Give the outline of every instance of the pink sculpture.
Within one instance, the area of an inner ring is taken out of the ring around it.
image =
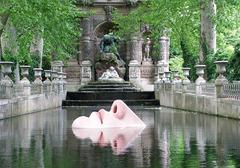
[[[104,147],[110,145],[113,151],[113,154],[117,155],[122,154],[126,152],[126,150],[136,138],[140,135],[144,128],[145,127],[130,127],[126,128],[108,128],[104,129],[98,128],[93,129],[89,128],[77,129],[72,128],[73,133],[77,138],[82,139],[87,139],[87,138],[91,139],[92,143],[94,143],[100,146],[100,147]]]
[[[147,126],[143,122],[124,102],[120,100],[115,100],[113,103],[109,112],[103,109],[102,109],[97,112],[92,112],[89,117],[81,116],[74,120],[72,124],[72,130],[74,134],[77,138],[82,139],[90,138],[93,143],[97,143],[101,146],[105,146],[110,144],[113,150],[114,154],[118,155],[124,153],[127,148],[138,136],[143,130]]]
[[[103,109],[102,109],[97,112],[92,112],[90,116],[89,117],[83,116],[81,116],[74,120],[72,124],[72,128],[114,128],[121,127],[119,128],[128,127],[144,127],[146,126],[143,122],[122,100],[115,100],[113,103],[109,112]]]

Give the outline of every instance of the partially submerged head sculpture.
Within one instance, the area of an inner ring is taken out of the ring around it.
[[[144,127],[146,126],[143,122],[122,100],[115,100],[113,103],[109,112],[103,109],[102,109],[97,112],[92,112],[90,116],[89,117],[83,116],[81,116],[74,120],[72,124],[72,128],[111,128],[130,127]]]

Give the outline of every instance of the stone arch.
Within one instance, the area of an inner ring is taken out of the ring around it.
[[[114,22],[105,21],[97,25],[94,31],[94,36],[97,38],[102,38],[104,34],[106,34],[115,29],[116,29],[116,24],[112,23]]]

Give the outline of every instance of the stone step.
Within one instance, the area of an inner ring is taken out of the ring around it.
[[[136,91],[136,89],[135,88],[131,88],[131,87],[126,88],[122,87],[124,88],[82,88],[78,91]]]
[[[97,88],[131,88],[129,87],[134,88],[136,88],[130,85],[110,85],[112,86],[108,85],[86,85],[88,86],[83,86],[83,87],[79,89],[83,89],[82,88],[85,89],[90,88],[88,89]]]
[[[62,102],[62,106],[108,106],[112,104],[113,102],[113,100],[66,100]],[[158,106],[160,105],[158,100],[154,99],[150,99],[146,100],[122,100],[129,106],[147,106]]]
[[[155,97],[154,92],[148,92],[130,91],[124,91],[126,92],[118,91],[82,91],[80,92],[67,92],[67,95],[66,100],[113,100],[117,99],[128,100],[142,100],[151,99],[155,99]]]
[[[131,85],[131,86],[133,85],[129,82],[125,81],[126,82],[90,82],[87,84],[91,86],[94,85],[100,86],[103,85],[109,85],[111,86],[116,85]]]

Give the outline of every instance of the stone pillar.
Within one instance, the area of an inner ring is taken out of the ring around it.
[[[197,80],[195,81],[196,87],[196,94],[200,94],[199,95],[202,93],[202,89],[201,84],[205,84],[206,82],[207,81],[203,78],[204,74],[204,70],[206,66],[204,65],[196,65],[195,68],[196,66],[196,71],[198,72],[196,72],[198,76]]]
[[[56,71],[52,71],[52,91],[57,94],[59,92],[58,89],[58,72]]]
[[[183,70],[184,79],[182,81],[183,89],[182,87],[183,90],[183,92],[184,94],[187,90],[187,85],[189,85],[191,83],[189,79],[188,79],[190,68],[186,67],[185,67],[181,70]]]
[[[44,90],[43,88],[44,92],[44,93],[48,94],[52,92],[52,87],[51,89],[52,82],[50,81],[51,75],[51,70],[44,70],[46,79],[43,83]]]
[[[68,90],[66,89],[67,87],[66,88],[67,83],[66,79],[67,77],[67,73],[62,73],[63,83],[63,90],[64,92]]]
[[[31,93],[31,86],[30,82],[27,77],[28,77],[29,73],[29,68],[31,67],[27,65],[23,65],[21,66],[20,67],[22,76],[23,76],[22,80],[20,81],[20,85],[22,85],[23,89],[23,95],[26,96],[30,95]]]
[[[138,49],[138,38],[136,36],[132,36],[134,37],[131,37],[131,49],[130,50],[131,60],[137,60],[138,62],[138,52],[139,54]]]
[[[81,85],[83,85],[91,81],[92,79],[92,71],[91,73],[92,69],[92,64],[90,60],[86,60],[82,62],[81,67]]]
[[[140,65],[138,61],[136,60],[131,60],[129,64],[129,81],[136,85],[138,85],[140,80]]]
[[[59,83],[58,81],[58,87],[59,93],[63,92],[63,83],[62,72],[58,72],[58,79]]]
[[[154,81],[156,82],[159,81],[159,73],[162,72],[164,73],[164,69],[163,65],[164,67],[163,62],[159,61],[158,61],[156,66],[155,69],[155,77]]]
[[[216,97],[218,98],[222,98],[223,96],[222,97],[223,93],[223,88],[224,84],[227,84],[228,82],[226,78],[225,79],[224,74],[226,71],[226,66],[228,62],[229,61],[215,61],[214,63],[216,64],[217,68],[217,70],[216,70],[219,75],[216,79],[215,81],[216,93]]]
[[[43,84],[41,78],[41,76],[42,68],[35,68],[33,69],[34,73],[35,79],[33,83],[33,90],[30,92],[33,92],[35,94],[42,94],[43,92]]]
[[[170,39],[168,37],[164,36],[163,35],[160,39],[160,56],[161,60],[163,63],[164,67],[164,71],[169,71],[169,55]]]
[[[81,25],[83,32],[82,30],[81,45],[81,54],[82,58],[79,59],[80,61],[90,59],[89,56],[92,57],[88,54],[91,53],[91,43],[90,34],[91,30],[90,19],[86,17],[82,19]]]
[[[52,71],[63,72],[63,65],[64,65],[62,61],[54,61],[51,63]]]
[[[13,82],[9,76],[8,75],[12,73],[11,67],[13,63],[14,62],[1,61],[0,63],[2,72],[4,77],[1,79],[0,83],[0,87],[2,94],[1,96],[0,94],[0,98],[4,98],[8,99],[12,98],[13,94]]]

